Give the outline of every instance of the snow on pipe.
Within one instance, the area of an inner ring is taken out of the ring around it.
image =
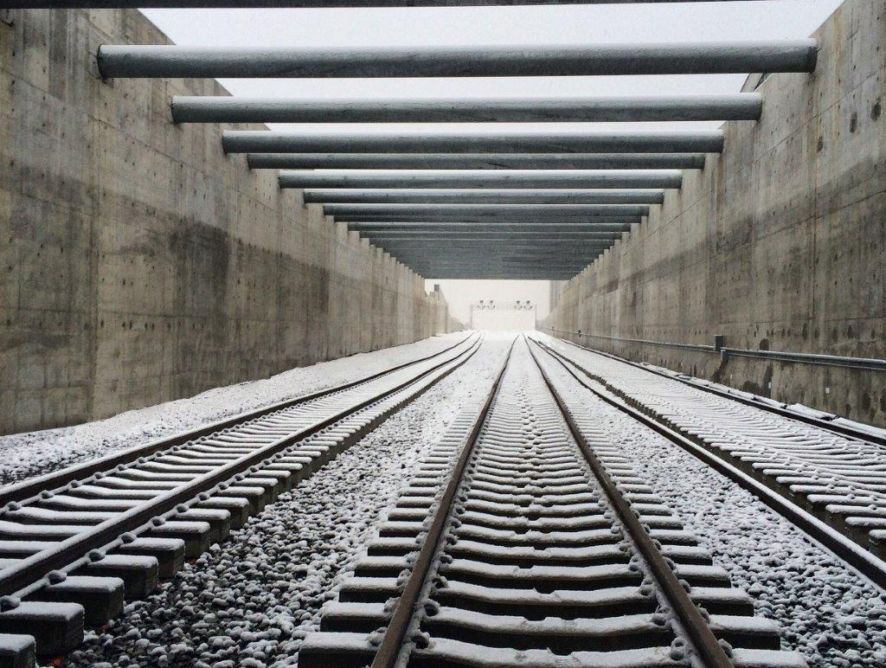
[[[417,240],[432,241],[436,243],[452,241],[476,240],[481,241],[487,240],[504,241],[520,241],[554,239],[559,240],[579,241],[600,247],[609,247],[614,238],[606,239],[580,233],[557,233],[556,235],[540,233],[454,233],[427,234],[423,233],[397,232],[360,232],[361,236],[370,240],[391,241]]]
[[[583,214],[513,213],[492,213],[467,216],[456,214],[424,214],[420,216],[413,214],[336,214],[335,221],[349,224],[364,223],[374,224],[382,222],[408,224],[418,220],[429,223],[460,223],[471,224],[475,223],[498,224],[582,224],[600,230],[629,229],[630,225],[642,222],[641,216],[599,216]]]
[[[451,238],[476,239],[497,238],[515,238],[519,235],[526,238],[548,238],[552,239],[573,238],[579,238],[588,241],[604,242],[620,238],[620,234],[614,233],[598,233],[592,230],[578,230],[567,232],[554,232],[542,229],[534,229],[525,231],[465,231],[441,230],[437,231],[407,230],[354,230],[363,236],[383,238],[395,238],[428,239]]]
[[[589,225],[582,223],[498,223],[494,222],[474,223],[423,222],[419,223],[399,223],[381,222],[379,223],[347,223],[348,230],[360,232],[382,232],[389,231],[443,233],[447,232],[458,233],[497,233],[518,232],[565,233],[580,232],[589,236],[604,238],[619,238],[622,233],[630,230],[630,224],[612,225]]]
[[[555,238],[548,238],[509,244],[502,244],[493,239],[483,240],[454,240],[445,247],[440,247],[423,239],[383,240],[382,243],[413,249],[417,252],[422,252],[434,257],[441,258],[452,257],[462,259],[467,257],[465,253],[480,256],[487,252],[517,252],[524,253],[528,256],[555,254],[562,257],[581,256],[598,247],[607,247],[611,244],[602,244],[598,242],[590,242],[586,244],[576,244],[571,241],[567,243]]]
[[[762,108],[762,96],[758,93],[712,95],[540,98],[461,98],[369,99],[365,98],[341,99],[255,98],[224,96],[174,96],[171,105],[173,122],[190,122],[266,123],[275,122],[310,123],[419,122],[592,122],[689,121],[724,120],[759,120]]]
[[[558,205],[536,204],[351,204],[330,204],[324,206],[324,213],[332,216],[370,214],[383,215],[410,214],[419,216],[435,214],[445,214],[470,216],[523,214],[524,215],[575,215],[591,217],[636,217],[648,215],[649,205],[591,204],[564,204]]]
[[[360,189],[387,188],[474,189],[478,188],[509,189],[644,189],[679,188],[682,183],[682,173],[675,170],[607,171],[585,170],[469,170],[440,172],[401,170],[357,170],[328,173],[306,170],[302,171],[282,171],[279,176],[280,188],[315,189],[352,188]]]
[[[664,192],[660,190],[617,190],[563,189],[559,190],[527,189],[499,190],[489,189],[309,189],[303,192],[303,202],[308,203],[339,204],[352,203],[380,204],[387,203],[410,204],[454,203],[471,204],[626,204],[661,204],[664,200]]]
[[[680,44],[661,43],[657,44],[485,45],[397,47],[188,47],[172,45],[101,45],[97,53],[98,69],[104,78],[131,77],[322,78],[516,76],[552,76],[589,75],[811,72],[815,69],[817,47],[814,39],[795,40],[724,42]]]
[[[573,131],[547,131],[503,130],[498,128],[439,132],[421,128],[390,131],[382,126],[378,131],[348,132],[225,131],[222,140],[225,153],[267,152],[272,153],[328,152],[415,153],[525,153],[530,152],[571,153],[647,153],[718,153],[723,149],[724,136],[722,130],[641,132]]]
[[[251,153],[247,155],[247,165],[253,169],[438,169],[457,170],[544,169],[702,169],[705,163],[705,155],[696,153],[685,154],[673,153],[664,154],[642,153],[632,154],[580,153],[560,154],[555,153],[543,154],[534,153],[516,154],[488,153],[472,154],[399,154],[365,153]]]
[[[319,8],[426,7],[564,5],[587,4],[634,4],[688,2],[708,2],[712,0],[5,0],[4,7],[21,9],[48,8],[52,9],[65,8],[257,8]],[[714,0],[722,2],[736,0]]]

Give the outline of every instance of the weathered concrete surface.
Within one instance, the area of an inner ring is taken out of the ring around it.
[[[221,150],[221,130],[261,126],[172,125],[168,103],[173,94],[227,94],[214,81],[102,81],[95,75],[94,54],[100,42],[163,43],[167,39],[137,11],[0,11],[0,333],[0,433],[66,425],[197,393],[209,387],[266,376],[293,366],[417,340],[448,328],[447,305],[440,294],[425,295],[422,278],[323,216],[319,206],[302,207],[300,191],[279,191],[275,173],[248,171],[243,156],[226,157]]]
[[[709,155],[703,172],[685,172],[682,191],[667,191],[665,204],[563,289],[559,303],[545,324],[559,329],[619,337],[711,345],[716,334],[726,335],[726,346],[886,358],[886,300],[883,295],[886,266],[886,112],[886,17],[886,3],[867,0],[847,0],[815,35],[822,45],[815,74],[780,74],[766,78],[757,89],[764,97],[763,115],[758,123],[726,123],[726,148],[721,156]],[[592,345],[630,358],[660,364],[790,402],[797,401],[866,422],[886,425],[886,374],[735,358],[722,365],[717,355],[594,339]]]

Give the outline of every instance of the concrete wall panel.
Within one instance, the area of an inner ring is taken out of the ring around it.
[[[266,376],[294,366],[412,341],[452,328],[446,305],[439,294],[425,295],[421,278],[325,217],[317,204],[305,208],[300,191],[280,191],[273,172],[249,172],[243,156],[225,156],[221,148],[221,131],[234,125],[172,125],[169,104],[172,95],[227,94],[212,80],[100,80],[93,57],[100,43],[166,43],[166,38],[137,11],[0,11],[0,350],[0,433],[70,424],[197,393],[210,387]]]
[[[709,155],[704,171],[685,172],[682,191],[668,191],[665,201],[609,251],[564,286],[560,301],[545,324],[560,330],[615,337],[711,345],[715,335],[725,335],[728,347],[886,358],[886,224],[886,173],[884,169],[886,82],[886,6],[881,2],[847,0],[816,33],[821,48],[815,73],[766,76],[756,89],[765,96],[761,121],[725,123],[726,143],[722,155]],[[581,342],[628,357],[678,369],[788,402],[801,402],[863,421],[886,425],[886,374],[732,357],[723,365],[717,355],[584,336]]]

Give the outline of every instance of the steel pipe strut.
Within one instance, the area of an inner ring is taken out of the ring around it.
[[[567,190],[523,189],[504,190],[458,189],[340,189],[316,190],[310,189],[303,192],[303,202],[308,203],[339,204],[352,203],[375,204],[444,204],[448,203],[471,204],[661,204],[664,200],[664,192],[660,190],[604,190],[582,189]]]
[[[489,153],[471,154],[436,154],[332,153],[251,153],[247,155],[247,165],[254,169],[409,169],[484,170],[517,169],[535,170],[562,169],[703,169],[705,162],[705,154],[657,154],[649,153],[629,154],[625,153],[615,154],[596,153],[592,154],[540,154],[536,153],[516,154]]]
[[[553,224],[549,223],[519,223],[513,224],[492,222],[490,223],[348,223],[348,230],[361,233],[384,232],[409,232],[433,234],[438,233],[483,233],[536,232],[551,234],[580,232],[592,237],[607,238],[620,238],[623,233],[629,230],[628,226],[608,226],[588,225],[580,223]]]
[[[465,224],[487,224],[504,225],[511,224],[534,225],[565,225],[570,224],[581,225],[598,230],[613,231],[611,230],[628,231],[632,225],[642,223],[641,217],[611,217],[607,216],[595,217],[585,215],[575,216],[530,214],[526,215],[503,214],[463,217],[452,215],[425,215],[420,219],[413,214],[395,216],[367,215],[340,215],[335,218],[335,222],[351,225],[356,224],[376,224],[380,223],[399,224],[433,223],[444,224],[460,223]]]
[[[342,99],[256,98],[226,96],[174,96],[171,105],[173,121],[177,123],[284,123],[451,122],[632,122],[659,121],[758,120],[762,110],[762,96],[756,92],[717,95],[542,98],[364,98]]]
[[[520,231],[494,231],[472,232],[443,231],[437,232],[405,231],[381,231],[360,231],[360,235],[365,238],[415,240],[422,240],[432,242],[448,239],[473,240],[496,239],[512,240],[549,239],[555,240],[572,239],[580,239],[588,243],[597,243],[609,245],[621,236],[613,234],[605,236],[597,235],[591,232],[554,232],[542,230]]]
[[[442,172],[398,170],[355,170],[336,172],[303,171],[281,171],[279,178],[280,187],[304,189],[321,188],[437,188],[560,189],[620,189],[679,188],[682,184],[682,173],[675,170],[643,170],[639,171],[623,170],[606,171],[598,170],[471,170]]]
[[[532,45],[487,45],[396,47],[307,47],[299,48],[187,47],[171,45],[101,45],[97,55],[99,71],[103,77],[318,78],[559,76],[776,72],[809,72],[814,71],[817,53],[816,42],[811,39],[796,40],[723,42],[682,44]]]
[[[378,153],[525,153],[529,152],[552,153],[694,153],[718,153],[723,149],[724,136],[722,130],[639,132],[613,132],[582,130],[547,132],[506,129],[472,129],[445,132],[414,128],[392,131],[382,127],[376,132],[300,132],[257,130],[226,130],[221,140],[225,153],[248,153],[252,152],[283,153],[317,152]]]
[[[535,229],[526,231],[514,230],[499,231],[489,230],[473,232],[442,230],[434,232],[410,230],[372,230],[358,231],[361,236],[367,238],[392,239],[422,239],[432,241],[438,241],[444,239],[480,240],[485,239],[530,239],[535,238],[568,239],[580,239],[590,242],[604,242],[609,243],[621,238],[618,233],[598,233],[590,231],[550,231],[542,229]]]
[[[475,241],[453,241],[447,244],[446,254],[442,253],[439,246],[426,240],[380,241],[375,244],[390,249],[410,250],[414,253],[423,254],[440,260],[455,259],[466,262],[488,257],[492,258],[499,254],[518,255],[529,257],[549,256],[566,258],[583,257],[589,253],[610,247],[608,246],[588,245],[587,247],[570,242],[547,240],[518,242],[522,245],[491,240]]]
[[[406,234],[402,235],[392,234],[362,234],[363,238],[369,239],[371,243],[380,243],[417,240],[432,244],[453,241],[497,241],[501,242],[520,241],[550,240],[575,242],[580,240],[591,247],[602,248],[609,248],[613,243],[596,238],[576,233],[568,234],[527,234],[515,233],[493,234],[489,233],[473,235],[469,234],[445,234],[429,236],[418,236]]]
[[[649,205],[624,205],[620,204],[608,205],[584,204],[551,205],[543,204],[481,204],[477,205],[459,204],[330,204],[323,207],[325,214],[336,216],[343,215],[376,214],[391,215],[407,213],[420,216],[438,214],[469,215],[481,216],[490,214],[495,215],[522,214],[602,216],[630,216],[634,217],[648,215]]]
[[[17,9],[60,8],[237,8],[358,8],[385,7],[433,7],[488,6],[565,5],[584,4],[624,4],[647,3],[692,2],[712,1],[710,0],[368,0],[364,2],[360,0],[4,0],[4,7]],[[735,0],[717,0],[722,2]]]

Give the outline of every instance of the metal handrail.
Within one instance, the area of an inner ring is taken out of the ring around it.
[[[790,363],[798,363],[819,366],[832,366],[879,372],[886,372],[886,359],[843,356],[785,351],[758,350],[741,348],[722,347],[718,348],[712,345],[679,343],[600,335],[540,326],[539,329],[555,333],[569,334],[583,337],[646,345],[684,349],[717,354],[724,358],[732,356],[767,359]]]

